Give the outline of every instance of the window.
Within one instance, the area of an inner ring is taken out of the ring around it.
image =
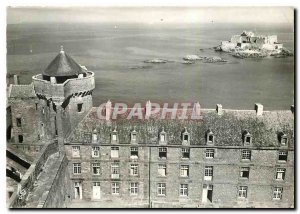
[[[249,171],[250,171],[249,167],[242,167],[240,172],[240,176],[241,178],[245,178],[249,179]]]
[[[113,163],[111,166],[111,170],[112,176],[113,178],[113,175],[119,175],[120,171],[119,167],[119,163]]]
[[[165,142],[166,140],[166,135],[163,133],[161,133],[160,136],[160,142]]]
[[[45,113],[45,108],[43,106],[42,111],[43,116]]]
[[[165,196],[166,194],[166,183],[158,183],[158,187],[157,192],[158,196]]]
[[[247,187],[245,186],[241,186],[239,187],[238,196],[240,198],[247,198]]]
[[[72,157],[80,157],[80,146],[72,146]]]
[[[167,148],[165,147],[160,147],[159,150],[159,158],[167,158]]]
[[[204,180],[212,180],[213,174],[213,167],[211,166],[207,166],[205,167],[204,176]]]
[[[206,133],[206,140],[207,144],[214,144],[214,133],[209,129]]]
[[[282,136],[281,140],[281,144],[282,146],[286,146],[287,144],[288,139],[287,138],[286,136]]]
[[[136,133],[132,133],[131,135],[131,139],[132,141],[136,141],[137,137],[137,134]]]
[[[190,149],[188,148],[182,148],[182,158],[184,158],[189,159],[190,157]]]
[[[188,142],[189,140],[189,135],[188,134],[184,134],[183,137],[183,141]]]
[[[205,154],[206,158],[214,158],[214,149],[206,149],[206,150]]]
[[[23,143],[23,135],[18,135],[18,139],[19,143]]]
[[[278,160],[281,161],[285,161],[286,163],[287,159],[287,151],[279,151],[279,153]]]
[[[139,175],[138,174],[138,164],[131,164],[130,167],[130,175],[135,176]]]
[[[164,177],[165,177],[167,173],[166,168],[166,164],[159,164],[158,167],[158,175]]]
[[[188,196],[188,184],[180,184],[180,196]]]
[[[93,163],[92,166],[92,170],[94,175],[100,175],[100,163]]]
[[[189,175],[189,166],[187,165],[181,165],[180,170],[180,176],[183,177],[188,177]]]
[[[118,182],[113,182],[112,185],[112,194],[117,195],[118,195],[120,190],[120,186]]]
[[[275,187],[273,193],[273,199],[276,200],[281,200],[282,199],[282,195],[283,189],[282,187]]]
[[[134,182],[136,183],[130,183],[130,195],[138,195],[138,183]]]
[[[78,112],[82,112],[83,103],[78,103],[77,106],[77,110]]]
[[[130,158],[138,158],[138,147],[131,147],[130,149],[131,155],[130,153]]]
[[[119,156],[119,147],[111,147],[111,158],[118,158]]]
[[[285,175],[286,169],[282,168],[277,168],[276,175],[276,179],[279,180],[284,180],[285,179]]]
[[[112,141],[117,141],[117,135],[118,134],[114,133],[112,135]]]
[[[251,145],[252,141],[252,136],[249,132],[248,130],[244,130],[243,133],[243,141],[244,145]]]
[[[81,172],[81,163],[74,163],[73,166],[73,173],[76,174],[80,174]]]
[[[92,157],[99,157],[100,155],[100,147],[96,146],[98,147],[92,147]]]
[[[21,118],[16,118],[17,127],[21,127],[22,126],[22,122]]]
[[[251,151],[249,150],[243,150],[242,153],[242,160],[251,160]]]

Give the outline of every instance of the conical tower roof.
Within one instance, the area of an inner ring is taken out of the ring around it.
[[[76,75],[83,74],[85,73],[79,64],[74,61],[69,55],[67,55],[63,49],[62,45],[61,47],[61,51],[47,67],[43,73],[43,75],[53,77],[72,76]]]

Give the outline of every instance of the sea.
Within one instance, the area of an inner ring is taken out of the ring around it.
[[[93,105],[97,106],[108,100],[114,102],[124,102],[131,106],[135,103],[145,104],[147,100],[159,103],[169,103],[170,107],[176,102],[199,102],[202,108],[215,108],[215,104],[222,104],[223,108],[240,109],[254,109],[254,102],[263,104],[265,110],[287,110],[294,102],[294,57],[280,58],[269,57],[261,59],[242,59],[236,58],[227,53],[216,52],[213,48],[225,40],[230,40],[232,35],[240,34],[244,30],[263,35],[278,35],[278,42],[283,43],[284,47],[294,52],[294,23],[286,24],[238,23],[174,24],[163,23],[155,24],[132,23],[23,23],[23,24],[7,24],[7,84],[12,83],[12,74],[19,74],[21,84],[30,84],[32,75],[41,73],[60,51],[60,46],[63,45],[64,50],[79,63],[95,73],[96,88],[93,93]],[[198,60],[195,64],[183,64],[183,58],[187,55],[216,56],[226,59],[227,63],[206,63]],[[168,63],[153,64],[144,62],[144,60],[161,59],[168,60]]]

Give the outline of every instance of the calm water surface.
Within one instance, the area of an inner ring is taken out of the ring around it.
[[[199,101],[202,107],[214,108],[216,103],[221,103],[223,108],[252,109],[255,102],[261,102],[268,109],[288,109],[293,102],[294,76],[294,58],[237,59],[225,53],[215,52],[209,48],[216,46],[223,40],[229,40],[231,35],[238,34],[245,30],[254,30],[258,33],[267,35],[276,34],[285,47],[293,51],[294,43],[293,25],[242,25],[238,24],[176,25],[169,25],[113,24],[30,24],[8,25],[7,30],[7,66],[9,74],[18,73],[21,77],[21,83],[30,83],[32,75],[42,72],[59,51],[60,45],[64,46],[65,51],[79,63],[94,71],[96,76],[96,88],[93,95],[95,106],[110,99],[115,102],[125,102],[131,104],[138,102],[144,103],[149,99],[154,102],[190,102]],[[182,64],[182,57],[189,54],[197,54],[203,56],[219,56],[228,60],[227,64],[197,63],[190,65]],[[147,64],[142,61],[154,58],[160,58],[173,61],[165,64]]]

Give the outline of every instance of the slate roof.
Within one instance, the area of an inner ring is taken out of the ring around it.
[[[11,84],[9,89],[8,92],[8,97],[11,98],[35,98],[36,96],[33,84],[25,85],[15,85]]]
[[[181,135],[182,130],[186,127],[191,136],[190,145],[206,145],[205,134],[209,128],[214,133],[216,146],[243,146],[242,134],[247,129],[252,136],[252,145],[256,147],[279,147],[278,133],[283,132],[287,134],[289,142],[289,147],[293,149],[294,139],[294,114],[290,111],[264,111],[262,116],[256,116],[255,110],[228,110],[224,109],[223,115],[218,115],[214,109],[209,110],[201,109],[203,119],[197,120],[160,119],[156,117],[146,120],[134,119],[128,120],[123,117],[110,123],[105,122],[97,117],[97,108],[94,106],[86,116],[71,133],[66,142],[69,143],[90,143],[92,132],[96,129],[100,143],[110,143],[110,135],[116,125],[118,134],[119,144],[130,144],[130,133],[134,127],[138,134],[138,143],[158,144],[158,136],[162,126],[167,134],[168,144],[178,145],[182,144]]]
[[[44,69],[43,75],[53,77],[72,76],[85,73],[81,66],[74,60],[62,50],[60,52],[48,66],[45,70]]]

